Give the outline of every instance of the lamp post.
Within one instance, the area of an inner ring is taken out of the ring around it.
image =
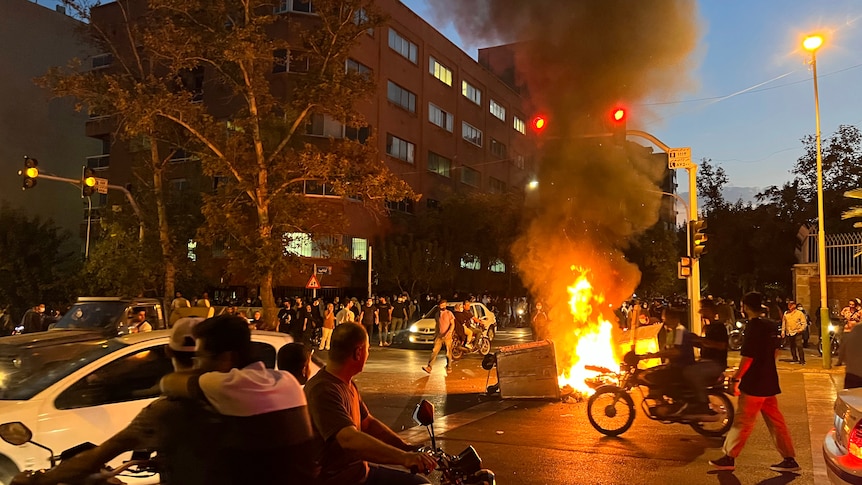
[[[823,37],[819,35],[810,35],[803,40],[803,48],[811,53],[811,62],[813,77],[816,131],[816,163],[817,185],[818,221],[818,266],[820,290],[820,302],[821,336],[829,335],[830,314],[827,301],[826,243],[825,238],[823,187],[822,152],[821,147],[821,129],[818,87],[816,57],[816,51],[823,45]],[[823,365],[825,369],[831,368],[832,358],[828,339],[820,338],[823,352]]]

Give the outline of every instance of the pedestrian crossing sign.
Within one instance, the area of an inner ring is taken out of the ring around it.
[[[321,286],[316,276],[317,275],[312,275],[308,281],[305,287],[308,289],[319,289],[322,287]]]

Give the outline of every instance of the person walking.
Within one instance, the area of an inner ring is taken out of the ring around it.
[[[427,365],[422,367],[425,372],[430,374],[432,370],[432,365],[438,354],[442,346],[446,345],[446,365],[445,369],[447,377],[451,371],[452,351],[453,332],[455,325],[455,319],[453,313],[447,309],[447,300],[440,300],[439,307],[439,311],[436,321],[436,332],[433,349]]]
[[[381,296],[376,306],[378,315],[378,329],[379,341],[378,345],[382,347],[390,345],[391,336],[390,335],[390,331],[393,308],[386,297]]]
[[[805,357],[803,345],[803,334],[807,326],[807,316],[797,308],[795,301],[789,299],[787,303],[788,309],[782,316],[781,337],[783,338],[787,337],[787,342],[790,347],[792,359],[793,362],[797,362],[803,365],[805,364]]]
[[[735,421],[725,440],[723,447],[724,456],[710,461],[711,465],[720,470],[735,470],[735,460],[741,452],[753,430],[758,412],[762,414],[776,447],[783,459],[780,463],[771,465],[770,469],[780,472],[795,472],[801,469],[795,459],[795,453],[789,430],[784,417],[778,406],[777,395],[781,392],[776,366],[778,347],[777,323],[761,317],[763,301],[762,294],[753,291],[743,297],[743,309],[745,314],[751,317],[746,327],[746,333],[741,352],[741,359],[738,369],[732,379],[734,394],[739,396]]]
[[[330,341],[332,333],[335,327],[335,322],[336,320],[334,307],[334,303],[328,303],[326,306],[324,315],[321,340],[318,350],[330,350]]]

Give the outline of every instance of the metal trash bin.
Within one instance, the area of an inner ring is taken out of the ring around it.
[[[560,392],[554,346],[552,341],[548,340],[540,341],[501,347],[496,351],[498,381],[502,398],[523,398],[560,399]]]

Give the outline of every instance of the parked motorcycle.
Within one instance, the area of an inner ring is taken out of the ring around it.
[[[433,427],[434,417],[434,405],[426,400],[422,400],[417,406],[413,414],[414,421],[428,429],[431,441],[431,448],[421,448],[420,451],[427,453],[433,457],[437,463],[437,469],[441,474],[439,485],[496,485],[495,475],[491,470],[482,468],[482,461],[472,444],[458,455],[450,455],[437,446]],[[413,469],[414,474],[419,470]]]
[[[728,346],[729,350],[738,351],[741,349],[744,335],[745,322],[738,320],[732,324],[728,324]]]
[[[476,327],[471,327],[474,332],[482,332],[478,335],[474,335],[472,347],[467,347],[460,336],[456,334],[453,338],[453,343],[452,356],[454,360],[458,360],[468,353],[479,353],[484,356],[490,352],[491,346],[491,337],[489,334],[489,328],[481,323]]]
[[[630,429],[635,417],[635,405],[631,395],[637,389],[642,396],[641,407],[648,418],[667,424],[676,423],[689,425],[697,432],[705,436],[716,437],[724,435],[732,426],[734,417],[734,408],[729,398],[730,390],[728,379],[722,374],[708,389],[709,406],[715,415],[693,415],[685,413],[684,408],[687,390],[681,385],[663,385],[655,383],[651,379],[657,369],[639,369],[637,365],[641,357],[630,351],[625,357],[618,373],[605,368],[588,366],[589,369],[601,372],[596,378],[588,380],[587,384],[596,390],[587,402],[587,412],[589,421],[596,430],[608,436],[617,436]],[[643,388],[649,389],[645,395]]]
[[[840,344],[840,336],[837,332],[838,328],[835,324],[830,324],[828,327],[829,341],[829,346],[832,357],[837,357]],[[822,334],[817,346],[818,353],[821,357],[823,355]]]
[[[116,477],[123,476],[142,478],[152,477],[156,475],[155,464],[149,457],[149,453],[143,453],[147,456],[141,457],[136,451],[131,460],[116,468],[105,467],[100,471],[89,476],[78,483],[85,485],[122,485],[126,483]],[[58,456],[49,448],[32,440],[32,432],[27,426],[20,422],[11,422],[0,425],[0,437],[6,442],[15,446],[21,446],[29,443],[45,450],[50,454],[49,461],[52,469],[61,462],[73,457],[82,452],[97,447],[92,443],[83,443],[64,451]],[[75,482],[67,485],[77,485]],[[30,476],[34,473],[27,471]]]

